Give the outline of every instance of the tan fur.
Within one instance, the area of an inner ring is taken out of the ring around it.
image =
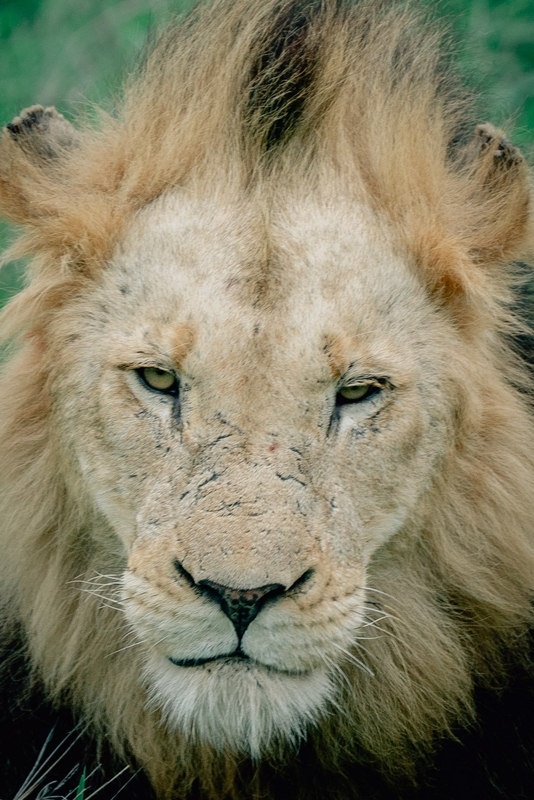
[[[5,130],[0,145],[0,210],[27,229],[10,254],[34,254],[26,287],[3,311],[3,338],[12,342],[0,390],[1,569],[6,625],[22,625],[32,668],[56,703],[70,703],[96,734],[145,768],[161,798],[183,797],[196,779],[208,797],[238,796],[243,758],[290,760],[293,746],[308,737],[322,762],[334,767],[364,749],[388,772],[410,772],[415,759],[472,714],[473,677],[493,686],[504,678],[506,654],[522,658],[522,636],[532,623],[534,427],[525,389],[529,382],[501,337],[520,328],[510,309],[516,277],[510,261],[531,253],[530,187],[524,158],[490,124],[461,139],[470,106],[440,62],[438,37],[410,10],[380,2],[303,4],[309,21],[285,67],[263,56],[296,7],[288,0],[217,0],[162,36],[126,93],[117,117],[72,134],[50,109],[32,108]],[[307,580],[262,610],[243,638],[251,669],[234,660],[194,668],[169,662],[232,652],[236,632],[216,604],[195,592],[174,566],[177,560],[191,577],[242,589]],[[182,403],[178,415],[168,397],[149,392],[135,372],[149,365],[180,373]],[[366,402],[332,410],[340,385],[378,379],[383,389]],[[305,101],[292,119],[291,104],[300,90]],[[248,792],[269,792],[259,781]]]

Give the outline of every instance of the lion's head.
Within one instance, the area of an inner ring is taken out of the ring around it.
[[[0,162],[0,200],[6,214],[29,227],[16,252],[36,254],[28,286],[4,312],[4,333],[19,342],[4,369],[1,402],[3,581],[9,619],[23,626],[32,665],[55,700],[72,703],[100,734],[144,764],[162,795],[223,759],[276,757],[311,736],[325,760],[361,747],[389,768],[402,766],[470,713],[474,672],[488,682],[502,669],[501,656],[530,624],[534,569],[531,486],[534,475],[534,430],[524,393],[515,388],[525,380],[502,338],[515,324],[508,306],[515,277],[508,262],[529,252],[529,185],[522,156],[489,124],[462,138],[466,103],[443,77],[435,47],[411,13],[370,4],[243,2],[218,2],[162,38],[127,94],[118,121],[103,120],[102,129],[76,132],[52,110],[34,107],[5,129]]]

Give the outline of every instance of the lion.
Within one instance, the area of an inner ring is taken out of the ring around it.
[[[459,797],[453,779],[463,768],[461,742],[473,742],[490,704],[505,702],[518,675],[524,699],[489,719],[499,740],[471,761],[484,797],[519,796],[532,779],[527,722],[534,584],[534,430],[529,373],[511,343],[525,328],[513,302],[534,243],[528,167],[521,153],[492,124],[480,122],[433,25],[413,8],[371,0],[214,0],[164,31],[128,84],[116,114],[74,127],[53,109],[33,105],[5,127],[0,145],[0,211],[23,231],[4,258],[30,257],[25,287],[3,310],[4,369],[0,392],[1,568],[3,630],[27,665],[29,687],[40,687],[50,708],[67,709],[97,748],[144,772],[157,798],[314,798]]]

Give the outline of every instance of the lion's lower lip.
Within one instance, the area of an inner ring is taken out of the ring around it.
[[[208,658],[190,659],[176,659],[169,657],[169,661],[177,666],[186,667],[191,667],[200,666],[205,664],[223,660],[234,661],[234,660],[245,661],[250,661],[249,657],[244,654],[236,652],[237,653],[226,654]]]
[[[226,662],[230,664],[238,662],[245,664],[252,665],[248,668],[256,667],[262,670],[276,674],[281,675],[302,677],[310,674],[310,670],[305,669],[299,670],[290,670],[280,669],[273,666],[264,664],[256,661],[240,651],[208,658],[188,659],[175,659],[168,656],[168,660],[175,665],[181,667],[196,667],[219,662]]]

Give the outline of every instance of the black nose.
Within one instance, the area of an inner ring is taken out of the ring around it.
[[[217,602],[233,624],[240,640],[250,624],[258,614],[267,601],[298,588],[310,578],[314,573],[313,569],[308,570],[287,589],[281,584],[271,584],[249,589],[238,589],[219,584],[213,581],[205,579],[196,582],[190,573],[176,559],[174,566],[178,573],[197,591],[208,596]]]
[[[249,625],[258,614],[266,601],[284,593],[285,587],[280,584],[273,584],[246,590],[236,589],[215,583],[209,580],[200,580],[197,585],[202,591],[217,601],[224,612],[232,622],[240,639]]]

